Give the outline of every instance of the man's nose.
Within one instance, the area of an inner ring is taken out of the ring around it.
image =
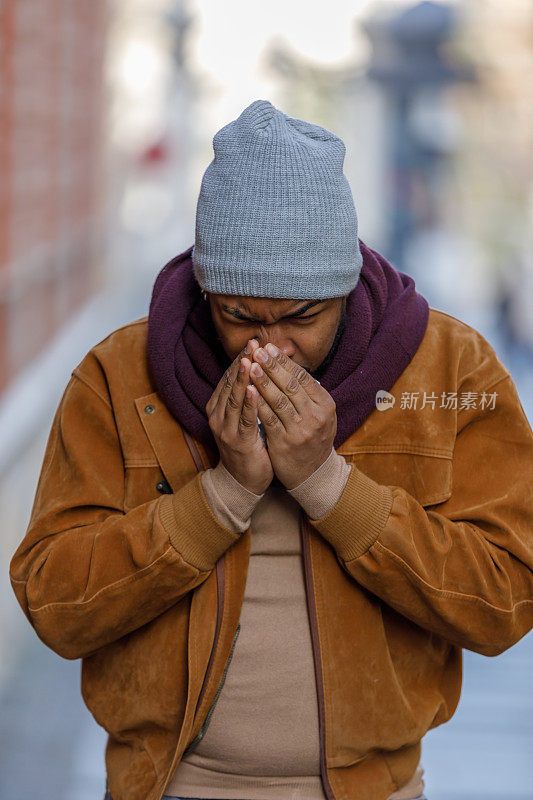
[[[255,337],[258,341],[260,346],[263,347],[269,342],[275,345],[281,352],[285,353],[288,357],[292,358],[295,353],[295,348],[291,341],[273,329],[268,330],[268,329],[262,326],[260,331]]]

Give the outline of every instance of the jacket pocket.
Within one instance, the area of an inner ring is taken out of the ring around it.
[[[435,505],[448,499],[452,493],[452,452],[448,450],[426,449],[422,446],[409,448],[404,445],[380,445],[379,448],[368,447],[343,454],[347,462],[356,464],[359,469],[378,483],[403,488],[423,506]]]
[[[158,464],[142,465],[130,466],[126,461],[125,470],[125,490],[124,504],[126,512],[138,506],[155,499],[165,493],[171,493],[172,490]]]

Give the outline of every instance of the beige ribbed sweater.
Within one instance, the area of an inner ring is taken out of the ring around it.
[[[165,796],[176,797],[265,800],[326,800],[320,777],[318,711],[313,655],[306,600],[299,528],[299,507],[303,507],[311,520],[326,516],[340,498],[351,468],[333,448],[330,456],[308,479],[292,490],[272,486],[262,495],[254,495],[236,481],[221,463],[202,474],[202,487],[212,510],[223,524],[239,533],[252,526],[250,560],[240,621],[240,631],[225,681],[204,736],[192,751],[181,760],[165,789]],[[424,792],[423,769],[420,763],[410,782],[389,796],[388,800],[412,800]]]

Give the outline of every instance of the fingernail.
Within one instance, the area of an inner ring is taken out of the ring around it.
[[[239,367],[239,372],[241,373],[245,371],[245,368],[241,360]]]
[[[259,377],[263,374],[263,371],[261,367],[256,363],[254,363],[251,368],[251,372],[254,376]]]
[[[276,357],[279,353],[279,351],[277,347],[271,343],[268,343],[265,348],[270,354],[271,356]]]
[[[246,354],[250,354],[252,349],[250,343],[249,341],[244,349],[244,351]]]
[[[260,348],[255,352],[255,356],[260,362],[265,363],[268,361],[268,356],[266,352],[261,348]]]

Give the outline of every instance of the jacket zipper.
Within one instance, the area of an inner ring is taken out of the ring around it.
[[[240,631],[240,623],[238,623],[230,651],[223,673],[221,681],[206,717],[198,733],[192,742],[186,748],[182,755],[182,759],[195,749],[196,747],[203,738],[207,730],[217,702],[225,682],[226,677],[229,666],[232,659],[236,641]]]
[[[198,698],[193,718],[193,727],[195,722],[198,710],[204,695],[212,668],[220,631],[222,621],[224,604],[225,580],[225,555],[219,559],[216,566],[217,586],[217,616],[214,637],[207,668]]]
[[[214,637],[207,668],[197,701],[193,717],[192,726],[193,728],[196,719],[198,710],[206,689],[209,676],[211,672],[220,631],[222,620],[224,604],[225,580],[225,553],[217,562],[216,566],[217,588],[217,616]],[[162,785],[162,790],[158,797],[159,800],[163,797],[165,788],[169,779],[176,767],[175,762],[177,750],[176,749],[168,772]],[[233,653],[233,646],[225,669],[226,670]],[[191,746],[192,742],[187,747],[184,752]],[[225,671],[222,679],[225,680]]]
[[[307,606],[310,624],[315,671],[319,716],[320,765],[323,787],[328,800],[336,800],[328,778],[326,763],[325,726],[325,715],[324,692],[316,605],[313,582],[310,551],[309,536],[304,510],[300,510],[300,531],[302,548]]]

